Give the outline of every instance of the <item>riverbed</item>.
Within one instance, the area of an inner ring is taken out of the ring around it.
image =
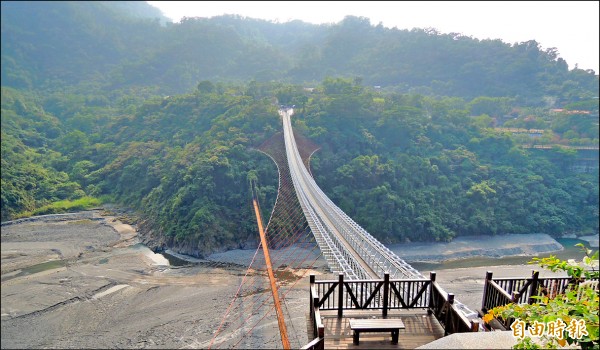
[[[182,266],[172,266],[163,255],[154,253],[140,243],[135,228],[106,213],[98,210],[75,214],[40,217],[2,226],[1,263],[1,348],[206,348],[211,342],[242,280],[248,277],[247,268],[229,264],[198,262]],[[231,336],[235,332],[225,324],[221,335],[214,340],[213,348],[232,346],[251,326],[258,325],[251,335],[244,338],[240,346],[248,348],[274,348],[278,342],[277,321],[269,316],[259,323],[254,317],[237,329],[239,337]],[[299,288],[289,293],[288,313],[292,315],[291,326],[301,330],[291,339],[295,348],[307,343],[304,313],[306,306],[299,301],[307,288]],[[256,289],[255,294],[237,298],[237,304],[251,304],[257,296],[266,295],[266,289]],[[228,317],[240,319],[243,308],[235,305]],[[252,286],[260,286],[264,277],[261,273],[250,273],[256,282]]]
[[[37,217],[2,226],[1,240],[1,348],[167,348],[215,348],[278,348],[280,344],[276,318],[268,308],[270,295],[266,276],[260,271],[246,269],[246,260],[254,255],[255,251],[232,251],[213,255],[210,260],[194,259],[176,254],[156,254],[141,244],[135,227],[127,224],[111,213],[98,210],[74,214]],[[490,269],[497,276],[514,277],[529,276],[533,267],[526,264],[525,257],[519,263],[507,264],[494,257],[480,257],[479,263],[461,267],[452,264],[467,263],[469,259],[442,262],[428,261],[414,264],[426,277],[433,268],[437,273],[437,280],[447,291],[455,294],[457,299],[472,309],[480,307],[485,272]],[[298,348],[307,343],[306,322],[308,274],[316,274],[318,279],[329,277],[324,260],[317,255],[311,267],[288,272],[282,290],[292,347]],[[240,289],[242,282],[252,281]]]

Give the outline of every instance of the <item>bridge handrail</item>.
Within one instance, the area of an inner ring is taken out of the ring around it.
[[[296,191],[301,206],[307,218],[310,227],[315,235],[316,240],[326,259],[331,268],[334,269],[337,267],[343,270],[342,265],[344,266],[343,255],[336,245],[329,236],[329,234],[324,226],[323,227],[319,219],[310,206],[307,199],[305,197],[307,196],[302,192]],[[292,168],[290,166],[290,174],[295,187],[296,187],[297,181],[295,172],[291,171]],[[288,161],[291,159],[288,148],[286,146],[286,150]],[[336,259],[331,259],[330,255],[336,256]],[[348,273],[351,271],[344,271]]]
[[[301,159],[291,130],[291,124],[289,118],[284,118],[285,114],[281,113],[284,120],[284,136],[286,147],[286,151],[291,175],[293,183],[306,216],[310,217],[309,224],[320,245],[320,237],[326,240],[329,235],[328,228],[318,224],[322,223],[318,215],[312,211],[311,202],[304,191],[307,190],[313,192],[313,188],[316,184],[312,185],[310,181],[314,182],[303,163],[298,159]],[[336,266],[340,267],[341,271],[355,277],[367,277],[368,275],[361,268],[356,268],[357,264],[353,258],[336,262],[325,255],[331,268]],[[327,247],[320,247],[334,251],[334,255],[340,257],[344,256],[350,258],[350,254],[344,249],[331,248],[334,246],[330,245]],[[299,184],[299,176],[312,186],[304,189]],[[335,246],[342,244],[336,239],[334,239]],[[349,268],[352,264],[356,269]],[[301,174],[296,174],[298,170]]]
[[[393,276],[396,277],[396,272],[402,272],[405,277],[412,277],[423,278],[423,276],[417,271],[400,259],[359,225],[356,223],[327,198],[326,201],[329,202],[331,208],[336,211],[338,215],[342,220],[340,227],[337,228],[347,241],[352,245],[354,249],[360,252],[362,256],[371,257],[371,266],[375,268],[380,275],[388,271],[392,271]],[[379,261],[375,261],[375,257],[373,254],[373,249],[383,259],[383,263]],[[334,221],[339,223],[339,219]],[[386,260],[389,264],[385,265]],[[396,270],[395,272],[392,267]]]
[[[305,180],[312,186],[308,189],[313,193],[314,197],[325,203],[329,209],[335,211],[338,217],[344,221],[340,222],[335,216],[329,216],[331,221],[339,224],[335,227],[353,247],[360,252],[364,252],[369,246],[375,249],[379,254],[390,262],[399,271],[403,272],[405,277],[415,277],[424,278],[420,273],[405,262],[387,248],[354,221],[344,212],[331,201],[316,184],[313,178],[310,177]],[[378,264],[380,275],[390,268],[385,268]],[[343,227],[337,226],[340,224],[344,225],[354,234],[350,234]],[[363,239],[358,239],[357,235]]]
[[[341,270],[350,275],[354,278],[358,278],[359,273],[362,276],[368,275],[367,274],[360,265],[351,264],[352,259],[350,259],[349,254],[341,247],[339,242],[331,238],[329,230],[324,226],[318,217],[310,206],[306,206],[306,212],[308,212],[311,218],[314,227],[316,227],[320,234],[319,235],[326,247],[322,246],[321,242],[317,239],[319,245],[321,249],[326,248],[325,251],[329,250],[332,254],[336,256],[336,259],[328,262],[338,266]],[[352,268],[348,269],[342,267],[347,265],[348,266],[352,265]],[[305,196],[305,194],[301,192],[300,196]]]
[[[308,190],[314,199],[319,202],[324,214],[342,236],[363,259],[370,259],[370,266],[380,275],[385,272],[394,269],[392,272],[395,277],[399,272],[406,277],[423,277],[419,272],[403,261],[384,246],[350,218],[329,199],[321,190],[300,160],[298,150],[291,129],[291,124],[288,114],[281,112],[284,122],[284,131],[286,147],[286,152],[294,185],[301,198],[302,206],[304,210],[310,209],[311,203],[303,192]],[[311,227],[316,235],[324,236],[328,234],[323,227],[314,227],[320,221],[314,213],[307,213],[313,218]],[[371,277],[358,270],[355,274],[359,277]],[[299,177],[307,184],[306,188],[301,188]],[[376,258],[373,253],[374,251],[378,254]],[[341,269],[346,273],[351,272]]]

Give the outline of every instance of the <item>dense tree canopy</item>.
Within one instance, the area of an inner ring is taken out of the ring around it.
[[[164,18],[152,12],[157,10],[140,2],[47,2],[2,1],[2,85],[16,87],[54,87],[58,85],[93,82],[108,89],[152,85],[159,86],[165,94],[182,93],[192,88],[201,80],[247,81],[283,81],[300,84],[318,84],[328,76],[361,77],[365,85],[374,85],[394,91],[473,98],[481,96],[516,98],[520,103],[541,105],[571,102],[598,96],[598,78],[593,71],[570,70],[556,48],[543,49],[535,40],[518,43],[505,43],[500,40],[480,40],[457,33],[444,34],[432,29],[403,30],[372,25],[367,18],[349,16],[337,24],[313,25],[297,21],[278,23],[235,16],[223,16],[211,18],[184,18],[180,23],[164,25]]]
[[[335,25],[316,26],[296,21],[282,24],[230,16],[209,19],[189,18],[178,24],[163,24],[138,7],[113,7],[107,2],[2,2],[1,221],[29,215],[65,210],[64,203],[117,202],[136,209],[164,245],[189,247],[198,254],[241,246],[256,239],[254,218],[249,204],[248,179],[258,179],[266,218],[277,194],[277,170],[273,162],[254,148],[282,129],[277,104],[295,105],[294,128],[322,147],[312,158],[312,174],[332,200],[376,237],[385,242],[451,240],[454,236],[542,232],[552,234],[598,232],[598,78],[593,72],[570,70],[554,49],[543,51],[535,41],[512,45],[426,30],[406,31],[373,26],[364,18],[349,17]],[[540,137],[496,128],[500,126],[517,130],[541,129]],[[595,146],[592,156],[572,146]],[[591,167],[580,166],[591,157],[597,159]],[[546,145],[551,149],[535,150],[535,145]]]

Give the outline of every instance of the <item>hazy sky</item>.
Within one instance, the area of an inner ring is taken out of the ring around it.
[[[580,69],[593,69],[598,75],[599,69],[599,1],[480,1],[476,2],[454,1],[275,1],[148,1],[149,4],[158,8],[176,23],[183,17],[210,17],[226,14],[236,14],[248,17],[284,22],[296,19],[315,24],[340,22],[347,15],[368,17],[373,25],[380,23],[389,28],[396,27],[400,29],[425,28],[432,27],[443,33],[455,32],[481,39],[499,39],[510,44],[531,40],[535,40],[545,49],[554,47],[558,49],[559,56],[566,60],[571,69],[577,64]]]

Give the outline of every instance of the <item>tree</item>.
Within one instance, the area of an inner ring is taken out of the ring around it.
[[[210,81],[206,81],[206,80],[198,83],[197,88],[198,91],[202,93],[211,93],[215,91],[215,87],[213,83]]]

